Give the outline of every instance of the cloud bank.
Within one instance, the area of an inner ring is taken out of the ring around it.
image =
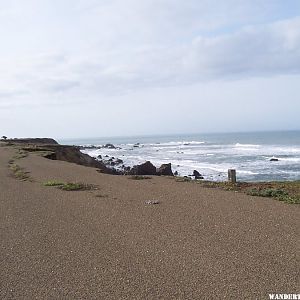
[[[296,0],[279,1],[247,0],[186,0],[50,0],[7,1],[0,0],[0,109],[6,113],[16,108],[33,107],[40,109],[47,107],[63,109],[68,106],[75,105],[80,109],[81,105],[103,105],[107,102],[118,102],[121,111],[142,98],[149,99],[149,95],[155,95],[160,102],[165,101],[165,107],[171,106],[176,90],[179,94],[193,96],[189,91],[200,94],[206,85],[210,87],[207,97],[218,98],[213,91],[218,86],[225,87],[224,83],[228,83],[231,89],[242,93],[241,81],[247,82],[255,89],[256,85],[251,83],[263,79],[273,79],[284,90],[293,75],[296,79],[300,74],[300,2]],[[231,95],[233,101],[240,101],[241,95]],[[274,99],[274,93],[269,91],[270,99]],[[294,95],[298,91],[293,87]]]
[[[268,18],[260,9],[265,1],[226,1],[226,5],[216,1],[190,1],[186,3],[179,1],[138,1],[134,0],[118,1],[77,1],[61,3],[57,1],[44,1],[44,7],[37,1],[30,1],[26,4],[15,1],[0,10],[4,24],[16,21],[11,31],[17,30],[24,22],[16,20],[25,12],[25,19],[31,17],[32,21],[24,30],[28,43],[21,37],[19,47],[25,51],[8,50],[17,41],[9,42],[12,37],[4,38],[3,44],[7,46],[1,50],[0,100],[2,105],[22,103],[27,97],[34,104],[36,97],[47,102],[61,95],[84,98],[90,95],[109,95],[123,94],[138,89],[195,84],[199,82],[213,80],[232,80],[247,77],[260,77],[299,73],[300,69],[300,17],[293,17],[288,19],[261,24],[261,19]],[[42,17],[46,19],[41,25],[45,35],[49,37],[48,42],[43,39],[37,48],[38,41],[32,39],[33,34],[40,38],[41,29],[37,27]],[[269,9],[276,10],[276,5],[269,5]],[[57,25],[62,25],[59,33]],[[51,43],[56,39],[57,44]]]

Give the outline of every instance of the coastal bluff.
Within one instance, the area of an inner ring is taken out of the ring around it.
[[[80,151],[80,147],[68,145],[61,145],[55,140],[51,138],[23,138],[19,139],[8,139],[4,141],[11,145],[21,146],[21,149],[25,150],[29,152],[40,152],[43,157],[54,160],[59,160],[99,169],[99,172],[107,174],[117,174],[117,171],[111,168],[109,168],[102,162],[97,160],[89,155],[85,154]]]
[[[43,157],[53,160],[59,160],[89,167],[97,168],[100,173],[118,175],[139,175],[174,176],[171,167],[171,163],[167,164],[163,164],[157,168],[149,161],[146,162],[139,165],[134,165],[132,168],[124,165],[122,169],[115,168],[115,164],[121,164],[124,162],[120,159],[116,159],[114,162],[113,158],[106,160],[102,158],[97,159],[80,151],[83,149],[89,148],[87,147],[70,145],[62,145],[52,138],[16,138],[12,139],[1,140],[9,145],[14,145],[25,151],[32,152],[40,152]],[[114,150],[115,146],[111,144],[107,144],[99,148],[110,148]]]

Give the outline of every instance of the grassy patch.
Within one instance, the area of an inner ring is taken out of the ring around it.
[[[270,197],[280,197],[288,195],[289,194],[285,191],[280,189],[275,189],[269,188],[260,190],[255,188],[248,191],[247,194],[255,196]]]
[[[13,175],[15,178],[20,180],[23,181],[31,180],[30,176],[28,174],[30,173],[23,170],[25,169],[21,167],[13,162],[12,161],[9,165],[10,170],[11,170]]]
[[[292,204],[300,204],[300,196],[294,195],[288,195],[290,194],[286,191],[282,189],[278,189],[272,188],[260,189],[254,188],[247,191],[247,193],[248,195],[264,197],[270,197],[275,198],[281,201]]]
[[[44,182],[43,185],[46,186],[58,186],[65,185],[63,184],[65,183],[61,182],[55,180],[51,180],[51,181]]]
[[[234,184],[230,182],[221,182],[207,181],[203,180],[199,181],[191,180],[190,178],[182,177],[177,177],[175,180],[178,182],[190,182],[201,185],[202,187],[209,188],[215,188],[229,191],[233,191],[242,192],[252,196],[269,197],[290,204],[300,204],[300,180],[296,181],[268,182],[238,182]]]
[[[174,180],[177,182],[190,182],[193,180],[189,177],[178,177]]]
[[[23,150],[19,149],[17,153],[13,156],[13,159],[16,160],[24,158],[28,156],[28,152],[27,152]]]
[[[65,183],[65,184],[58,187],[61,189],[67,191],[77,191],[90,190],[94,189],[94,186],[92,185],[87,184],[83,183]]]
[[[238,191],[240,190],[240,186],[239,183],[233,184],[235,183],[227,182],[222,182],[204,181],[196,181],[197,184],[199,184],[204,187],[209,188],[217,188],[229,191]]]
[[[30,172],[25,171],[25,169],[19,166],[16,162],[16,160],[26,157],[28,154],[22,150],[18,149],[17,153],[13,156],[13,158],[8,161],[8,166],[12,173],[13,177],[22,181],[32,181],[32,179],[29,174]]]
[[[148,176],[134,175],[132,176],[130,176],[129,179],[136,180],[141,180],[150,179],[152,178]]]
[[[96,186],[90,184],[80,183],[74,183],[70,182],[66,183],[54,180],[53,180],[42,183],[45,186],[49,186],[56,187],[62,190],[67,191],[80,191],[91,190],[95,190],[96,188]]]
[[[36,146],[31,146],[23,147],[22,150],[30,152],[42,152],[49,151],[48,149],[42,148],[38,146],[34,145]]]

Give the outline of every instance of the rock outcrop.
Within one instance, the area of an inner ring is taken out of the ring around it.
[[[119,174],[119,172],[113,168],[109,168],[102,162],[88,155],[81,152],[80,147],[67,145],[62,145],[58,144],[55,140],[46,138],[32,138],[28,139],[14,139],[10,140],[10,144],[20,145],[21,143],[23,151],[34,152],[41,152],[45,158],[53,160],[60,160],[78,164],[80,165],[97,168],[103,173],[112,174]]]
[[[145,163],[138,165],[133,166],[131,170],[130,171],[130,175],[156,175],[156,168],[150,161],[146,161]]]
[[[47,146],[47,150],[52,152],[51,154],[47,156],[47,154],[45,157],[50,159],[59,160],[65,161],[77,164],[100,169],[102,173],[113,174],[117,174],[118,172],[112,168],[108,168],[103,162],[99,161],[92,157],[88,155],[81,152],[80,149],[74,146],[56,145],[58,146]]]
[[[157,175],[170,176],[174,176],[173,171],[172,173],[171,163],[167,163],[169,164],[162,164],[157,170]]]
[[[103,146],[102,147],[102,148],[115,149],[117,148],[113,145],[114,144],[108,143]]]
[[[193,177],[194,175],[195,179],[204,179],[204,177],[196,170],[193,171]]]

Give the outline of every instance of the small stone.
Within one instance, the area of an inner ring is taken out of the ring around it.
[[[150,205],[155,205],[161,203],[157,200],[149,200],[144,203]]]

